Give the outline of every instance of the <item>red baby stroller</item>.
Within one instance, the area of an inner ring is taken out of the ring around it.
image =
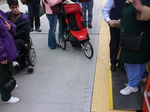
[[[60,17],[62,22],[63,32],[62,34],[59,34],[59,43],[62,49],[65,50],[66,48],[66,42],[69,41],[70,41],[71,45],[74,47],[81,47],[83,50],[86,57],[90,59],[91,58],[93,57],[93,48],[90,42],[88,41],[90,40],[87,29],[83,26],[83,21],[82,17],[83,15],[82,10],[79,4],[68,4],[66,5],[62,5],[61,10],[61,15]]]

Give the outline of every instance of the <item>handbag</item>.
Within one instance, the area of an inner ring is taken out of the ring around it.
[[[8,79],[2,86],[2,90],[7,93],[11,93],[14,88],[15,88],[16,84],[16,80],[12,77]]]
[[[52,7],[50,6],[51,9],[53,14],[59,14],[60,12],[60,6],[59,5],[61,4],[57,4]],[[44,0],[44,2],[48,4],[47,0]],[[45,6],[43,2],[43,7],[45,11]]]
[[[28,0],[21,0],[21,1],[23,5],[27,5]]]
[[[59,4],[57,4],[52,7],[51,8],[51,9],[53,13],[53,14],[57,14],[60,13],[60,9]]]
[[[141,35],[135,35],[123,33],[121,33],[120,36],[121,37],[120,40],[119,44],[122,48],[126,48],[131,50],[138,51],[140,50],[141,43],[142,37],[142,32]]]

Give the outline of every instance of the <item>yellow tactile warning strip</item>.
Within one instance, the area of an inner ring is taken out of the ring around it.
[[[110,65],[109,58],[109,43],[110,39],[109,28],[107,24],[101,16],[100,27],[100,33],[98,49],[98,53],[96,67],[95,77],[93,93],[92,104],[91,108],[91,112],[137,112],[135,111],[116,110],[113,110],[113,100],[112,95],[113,97],[112,90],[112,79],[111,77],[112,75],[109,69]],[[103,0],[102,7],[106,1],[107,0]]]

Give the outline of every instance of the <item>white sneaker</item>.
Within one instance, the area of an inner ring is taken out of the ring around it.
[[[138,87],[136,87],[134,88],[127,85],[127,87],[123,88],[125,89],[120,90],[120,93],[123,95],[128,95],[132,93],[133,92],[137,92],[138,91]]]
[[[14,90],[18,88],[18,85],[16,83]]]
[[[13,67],[19,67],[19,63],[17,61],[13,61]]]
[[[5,102],[3,100],[3,103],[15,103],[19,102],[20,99],[16,97],[14,97],[12,96],[9,100]]]

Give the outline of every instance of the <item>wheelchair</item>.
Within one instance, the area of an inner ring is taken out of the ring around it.
[[[30,36],[27,40],[21,43],[22,44],[20,50],[18,52],[18,57],[14,60],[17,61],[19,64],[19,68],[21,68],[26,67],[27,71],[27,73],[33,73],[35,64],[36,64],[36,54],[35,50],[33,46],[33,43],[31,38]]]

